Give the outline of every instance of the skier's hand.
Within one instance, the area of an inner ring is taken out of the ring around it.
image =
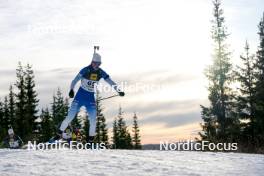
[[[72,98],[74,97],[74,90],[72,88],[69,93],[69,97]]]
[[[121,91],[118,92],[119,96],[125,96],[125,93]]]

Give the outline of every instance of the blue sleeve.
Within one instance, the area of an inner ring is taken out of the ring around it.
[[[84,74],[85,76],[88,70],[87,67],[85,67],[81,69],[79,73],[83,78]]]
[[[105,71],[101,69],[101,78],[106,79],[110,77]]]

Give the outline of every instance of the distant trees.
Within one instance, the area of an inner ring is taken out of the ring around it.
[[[133,124],[132,128],[133,136],[131,136],[125,121],[123,117],[123,112],[121,107],[120,105],[118,112],[118,116],[114,119],[113,126],[113,134],[112,139],[113,143],[113,147],[117,149],[139,149],[143,148],[141,146],[140,133],[139,135],[140,130],[139,129],[137,116],[138,115],[134,114],[133,119]]]
[[[120,105],[117,118],[114,121],[113,126],[113,136],[114,148],[119,149],[132,149],[132,139],[130,134],[127,128],[126,123],[124,120],[123,116],[123,112],[121,107]]]
[[[67,115],[68,110],[69,106],[68,99],[63,97],[61,90],[58,88],[55,94],[54,96],[53,94],[52,100],[53,100],[51,104],[51,110],[47,109],[49,108],[42,109],[40,116],[41,122],[40,132],[41,140],[42,141],[44,142],[49,140],[52,136],[54,136],[61,123]]]
[[[230,59],[230,53],[226,44],[226,40],[228,36],[224,22],[223,12],[220,0],[213,0],[214,10],[214,19],[212,22],[212,38],[214,42],[214,48],[213,63],[206,70],[206,76],[209,81],[209,86],[208,88],[209,94],[208,98],[210,103],[210,107],[201,106],[202,109],[201,114],[204,122],[201,125],[203,130],[200,134],[202,140],[208,140],[212,142],[238,142],[241,147],[247,151],[254,151],[263,150],[264,142],[264,60],[264,16],[259,25],[259,33],[260,43],[256,55],[250,54],[250,50],[248,42],[246,42],[244,50],[245,50],[244,54],[240,56],[242,64],[235,69],[233,69]],[[238,83],[237,90],[231,87]]]
[[[37,119],[37,115],[38,109],[37,111],[38,101],[37,94],[35,90],[34,74],[31,65],[27,65],[24,69],[20,62],[19,63],[19,64],[17,70],[16,69],[17,80],[15,85],[17,89],[17,94],[15,94],[16,99],[16,103],[12,102],[13,101],[12,94],[12,87],[10,90],[10,112],[13,111],[15,112],[14,125],[18,135],[24,140],[28,140],[32,135],[35,128],[35,120]],[[15,104],[15,106],[12,105]]]
[[[0,136],[0,140],[8,134],[6,133],[9,127],[13,127],[14,126],[15,116],[15,100],[12,86],[10,86],[9,91],[9,95],[8,97],[4,97],[4,102],[0,102]]]

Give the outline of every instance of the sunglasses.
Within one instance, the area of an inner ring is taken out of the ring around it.
[[[92,62],[92,63],[97,65],[98,66],[102,65],[101,64],[101,62]]]

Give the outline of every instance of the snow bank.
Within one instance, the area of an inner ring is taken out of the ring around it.
[[[52,150],[40,151],[14,150],[2,149],[0,152],[0,176],[15,176],[40,175],[47,176],[70,175],[74,176],[93,175],[111,175],[115,176],[122,175],[149,175],[153,176],[158,175],[234,175],[263,175],[264,169],[264,155],[230,153],[187,152],[173,151],[154,151],[146,150],[142,151],[122,150],[108,150],[100,151],[78,150]]]

